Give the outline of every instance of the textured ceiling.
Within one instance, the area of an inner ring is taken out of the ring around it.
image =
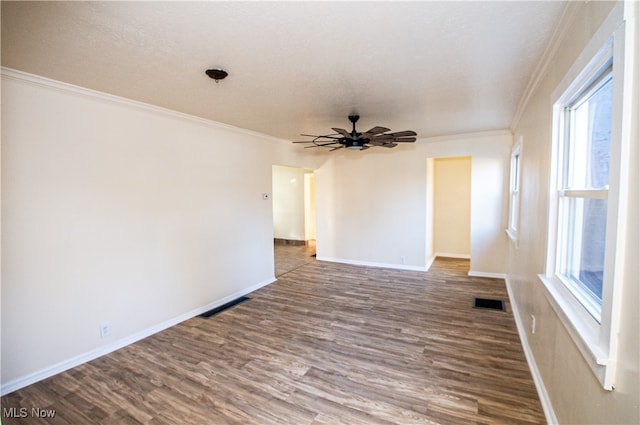
[[[556,1],[468,2],[19,2],[2,1],[2,65],[8,67],[229,124],[289,140],[300,139],[299,133],[327,134],[331,127],[349,128],[348,113],[357,112],[362,116],[357,128],[362,131],[379,124],[395,131],[410,129],[425,137],[508,128],[534,68],[549,41],[565,3]],[[221,67],[229,72],[229,78],[217,84],[203,73],[210,67]]]

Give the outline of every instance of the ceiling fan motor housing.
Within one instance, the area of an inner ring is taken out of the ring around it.
[[[346,139],[344,140],[344,144],[347,149],[352,149],[354,150],[361,149],[368,140],[369,139],[360,139],[354,138],[356,139],[350,139],[352,140]]]

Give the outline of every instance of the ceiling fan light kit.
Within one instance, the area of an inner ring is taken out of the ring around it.
[[[411,143],[416,141],[416,132],[410,130],[390,133],[390,129],[384,127],[376,126],[365,132],[361,133],[356,130],[356,122],[360,119],[359,115],[353,114],[348,117],[353,125],[351,132],[340,128],[331,128],[336,133],[325,135],[308,135],[302,134],[302,136],[314,138],[312,140],[304,141],[295,141],[292,143],[298,143],[311,144],[307,148],[326,147],[331,151],[344,148],[351,150],[364,150],[376,146],[390,148],[396,147],[399,143]]]

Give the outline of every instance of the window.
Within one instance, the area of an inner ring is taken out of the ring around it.
[[[624,154],[628,141],[623,140],[622,133],[624,114],[622,108],[624,74],[623,51],[621,43],[616,43],[617,36],[611,36],[604,45],[592,41],[585,51],[592,51],[591,55],[582,55],[555,91],[553,97],[553,125],[546,269],[540,278],[544,285],[547,298],[590,367],[605,389],[613,390],[616,364],[618,309],[621,284],[616,285],[624,256],[619,244],[626,236],[622,225],[625,200],[621,186],[625,185],[625,178],[628,161]]]
[[[560,105],[561,134],[558,142],[562,151],[562,162],[557,164],[558,170],[558,219],[556,261],[555,273],[596,321],[601,323],[602,294],[605,251],[609,179],[612,97],[612,69],[608,61],[605,69],[596,73],[594,82],[580,91],[565,105]]]
[[[520,138],[513,148],[511,155],[510,173],[509,192],[510,196],[509,201],[509,207],[508,226],[506,231],[509,236],[515,243],[517,248],[519,236],[518,234],[519,220],[520,190],[521,160],[522,139]]]

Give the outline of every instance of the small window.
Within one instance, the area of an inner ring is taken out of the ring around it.
[[[520,138],[513,148],[511,155],[509,191],[509,220],[507,229],[507,233],[517,246],[519,237],[518,233],[519,223],[520,190],[521,161],[522,139]]]

